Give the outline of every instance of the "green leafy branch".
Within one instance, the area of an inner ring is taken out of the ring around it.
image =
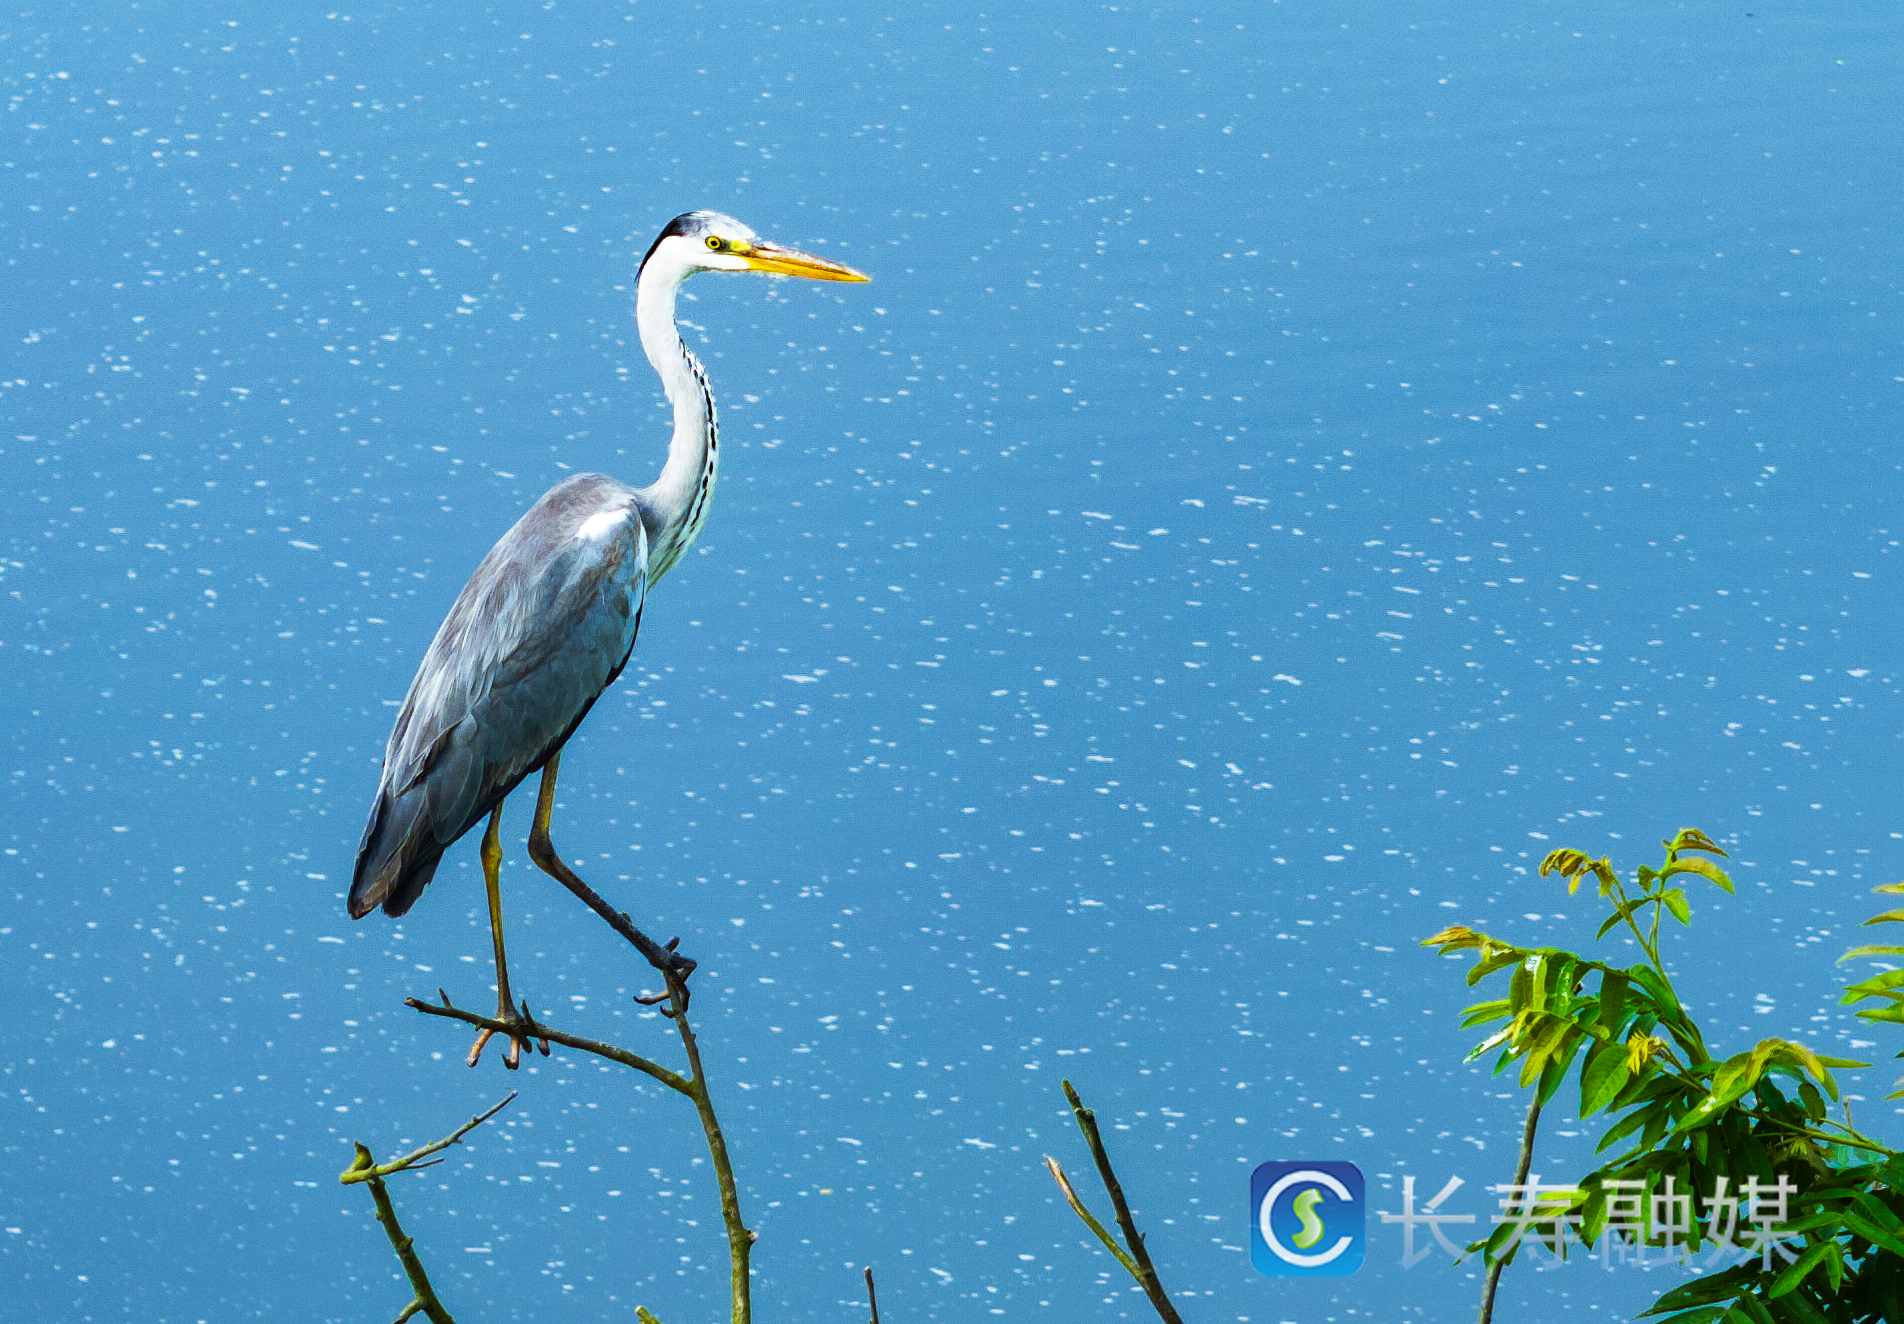
[[[1904,969],[1888,968],[1881,973],[1847,987],[1839,1001],[1845,1006],[1865,1001],[1877,1001],[1880,1005],[1859,1010],[1855,1015],[1870,1022],[1897,1025],[1904,1024]],[[1904,945],[1878,944],[1852,948],[1839,957],[1840,962],[1860,958],[1904,956]],[[1865,926],[1896,922],[1904,924],[1904,909],[1893,909],[1863,921]],[[1904,882],[1878,886],[1874,891],[1883,894],[1904,894]],[[1900,1088],[1885,1097],[1892,1099],[1904,1097],[1904,1088]],[[1900,1078],[1894,1085],[1904,1087],[1904,1078]],[[1904,1057],[1903,1049],[1897,1056]]]
[[[1578,1222],[1578,1238],[1589,1246],[1606,1234],[1637,1242],[1660,1236],[1623,1221],[1609,1232],[1611,1196],[1687,1195],[1738,1187],[1749,1176],[1770,1183],[1784,1170],[1798,1186],[1782,1228],[1793,1236],[1790,1262],[1754,1262],[1700,1279],[1662,1297],[1652,1313],[1675,1312],[1672,1323],[1874,1320],[1883,1312],[1866,1308],[1894,1274],[1897,1294],[1884,1318],[1904,1318],[1903,1200],[1897,1195],[1904,1157],[1854,1128],[1846,1105],[1842,1122],[1831,1117],[1827,1101],[1842,1101],[1832,1070],[1866,1064],[1819,1055],[1803,1044],[1775,1037],[1719,1060],[1708,1049],[1701,1027],[1680,999],[1662,956],[1659,937],[1665,915],[1689,927],[1693,910],[1678,882],[1697,875],[1729,894],[1733,883],[1715,860],[1726,853],[1697,829],[1684,829],[1665,842],[1665,861],[1623,879],[1608,858],[1556,849],[1539,868],[1568,880],[1570,894],[1591,877],[1609,910],[1595,940],[1624,925],[1647,959],[1624,968],[1560,947],[1525,948],[1458,925],[1424,940],[1443,954],[1475,951],[1469,984],[1509,971],[1507,996],[1466,1008],[1463,1027],[1502,1024],[1468,1054],[1471,1061],[1499,1050],[1495,1074],[1518,1062],[1520,1087],[1534,1090],[1521,1158],[1526,1168],[1541,1108],[1572,1074],[1579,1087],[1579,1118],[1603,1114],[1610,1122],[1596,1149],[1616,1153],[1581,1180],[1578,1204],[1554,1221]],[[1844,1002],[1880,1001],[1859,1015],[1875,1021],[1904,1022],[1904,970],[1888,970],[1845,991]],[[1479,1245],[1490,1265],[1489,1285],[1518,1251],[1527,1228],[1505,1223]],[[1712,1221],[1693,1220],[1679,1244],[1692,1253],[1714,1242]],[[1900,947],[1862,947],[1846,956],[1904,955]],[[1904,922],[1902,909],[1869,922]]]

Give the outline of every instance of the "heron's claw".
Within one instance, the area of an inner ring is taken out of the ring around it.
[[[536,1048],[546,1057],[551,1053],[548,1041],[535,1033],[538,1028],[527,1003],[525,999],[518,1010],[505,1002],[499,1007],[497,1019],[509,1026],[508,1043],[503,1052],[503,1064],[511,1071],[519,1069],[521,1054],[525,1048]],[[485,1027],[479,1033],[466,1059],[467,1065],[473,1068],[477,1065],[487,1044],[497,1031]]]
[[[661,1007],[663,1015],[671,1017],[675,1014],[670,1005],[678,995],[680,1006],[685,1011],[691,996],[687,980],[698,967],[697,962],[676,950],[680,939],[675,937],[662,947],[655,947],[650,942],[644,952],[653,967],[661,973],[666,983],[666,988],[660,993],[638,995],[635,1000],[642,1005]]]

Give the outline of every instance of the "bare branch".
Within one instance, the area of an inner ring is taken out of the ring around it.
[[[675,952],[673,943],[655,949],[668,960],[654,962],[666,981],[666,994],[638,999],[648,1006],[665,1000],[659,1011],[674,1023],[690,1068],[686,1076],[616,1046],[559,1031],[536,1021],[526,1013],[512,1024],[454,1006],[445,990],[439,989],[440,1005],[413,998],[406,999],[406,1005],[427,1015],[456,1020],[496,1033],[533,1037],[598,1056],[638,1070],[693,1101],[701,1121],[720,1193],[722,1217],[729,1245],[733,1324],[751,1324],[751,1248],[757,1236],[744,1222],[730,1156],[710,1094],[696,1036],[688,1020],[689,992],[685,982],[695,963]],[[370,1167],[368,1151],[360,1151],[360,1167]],[[371,1181],[377,1190],[376,1179],[367,1173],[355,1180]],[[425,1149],[410,1158],[424,1157],[434,1149]]]
[[[870,1324],[880,1324],[876,1291],[873,1272],[870,1266],[866,1266],[863,1271],[869,1299],[870,1314]]]
[[[454,1319],[440,1301],[415,1250],[413,1239],[403,1231],[383,1178],[396,1173],[435,1165],[419,1161],[462,1141],[463,1136],[492,1117],[517,1096],[513,1092],[497,1104],[472,1119],[447,1136],[390,1163],[378,1166],[370,1150],[359,1141],[352,1165],[338,1176],[341,1184],[366,1184],[370,1190],[378,1217],[412,1287],[413,1298],[397,1316],[393,1324],[402,1324],[421,1313],[434,1324],[454,1324]]]
[[[608,1059],[642,1072],[677,1092],[692,1098],[693,1091],[689,1081],[678,1073],[631,1052],[612,1045],[563,1032],[530,1019],[513,1025],[454,1006],[446,994],[439,988],[442,1004],[432,1004],[414,997],[406,999],[406,1005],[425,1014],[459,1020],[501,1034],[525,1034]]]
[[[1117,1256],[1143,1289],[1157,1313],[1168,1324],[1181,1324],[1181,1319],[1162,1286],[1146,1250],[1143,1235],[1139,1233],[1099,1132],[1094,1113],[1086,1108],[1069,1080],[1063,1080],[1062,1086],[1075,1118],[1091,1150],[1098,1173],[1113,1203],[1117,1221],[1127,1253]],[[1089,1216],[1070,1188],[1056,1164],[1048,1161],[1074,1209],[1115,1253],[1116,1249],[1102,1226]]]
[[[512,1092],[488,1110],[474,1117],[447,1137],[424,1146],[399,1159],[385,1165],[370,1165],[370,1152],[359,1143],[357,1157],[352,1167],[340,1174],[340,1183],[348,1185],[385,1177],[411,1168],[435,1166],[418,1161],[449,1146],[461,1143],[463,1136],[492,1117],[516,1098],[518,1093]]]

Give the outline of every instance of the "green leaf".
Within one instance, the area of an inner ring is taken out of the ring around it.
[[[1592,1036],[1575,1026],[1560,1047],[1544,1066],[1539,1083],[1536,1096],[1542,1107],[1549,1103],[1564,1080],[1575,1058],[1584,1045],[1594,1042]]]
[[[1852,1003],[1864,998],[1883,995],[1904,985],[1904,969],[1893,969],[1851,985],[1844,990],[1840,1000],[1841,1005]]]
[[[1886,1231],[1860,1213],[1847,1211],[1842,1216],[1843,1225],[1850,1231],[1870,1242],[1875,1246],[1894,1255],[1904,1256],[1904,1240],[1900,1240],[1895,1234]]]
[[[1808,1274],[1837,1249],[1836,1241],[1825,1241],[1811,1246],[1793,1263],[1777,1276],[1767,1295],[1769,1299],[1777,1299],[1796,1289]]]
[[[1496,1032],[1469,1052],[1464,1061],[1472,1062],[1513,1037],[1515,1026],[1511,1024]]]
[[[1813,1302],[1808,1291],[1788,1295],[1778,1300],[1773,1311],[1780,1324],[1832,1324]]]
[[[1702,832],[1695,828],[1685,828],[1680,830],[1672,841],[1663,843],[1672,855],[1685,850],[1699,850],[1726,858],[1727,853]]]
[[[1534,1000],[1535,986],[1535,968],[1539,958],[1531,958],[1518,963],[1510,980],[1509,999],[1511,1010],[1518,1013],[1528,1008]]]
[[[1853,1197],[1854,1203],[1871,1221],[1895,1235],[1904,1229],[1904,1220],[1868,1191],[1859,1191]],[[1887,1173],[1880,1178],[1893,1189],[1901,1184],[1896,1173]],[[1895,1156],[1887,1166],[1892,1167],[1898,1166]]]
[[[1749,1288],[1742,1275],[1734,1268],[1721,1273],[1701,1276],[1663,1293],[1651,1309],[1643,1313],[1649,1315],[1725,1301]]]
[[[1862,1068],[1870,1066],[1870,1063],[1848,1059],[1841,1059],[1820,1054],[1813,1054],[1814,1060],[1826,1068]],[[1903,1052],[1898,1056],[1904,1056]]]
[[[1620,971],[1606,970],[1602,973],[1599,998],[1598,1024],[1611,1035],[1625,1016],[1629,977]]]
[[[1804,1045],[1780,1039],[1764,1040],[1752,1050],[1754,1060],[1765,1066],[1780,1066],[1810,1075],[1835,1103],[1839,1096],[1837,1085],[1828,1068],[1832,1066],[1849,1067],[1868,1065],[1843,1059],[1823,1058]]]
[[[1466,1029],[1481,1024],[1485,1024],[1510,1014],[1509,1003],[1504,999],[1475,1004],[1465,1009],[1462,1014],[1463,1018],[1459,1028]]]
[[[1449,926],[1422,940],[1420,945],[1441,948],[1440,955],[1450,955],[1469,948],[1485,948],[1489,941],[1487,935],[1479,933],[1463,925]]]
[[[1626,1065],[1626,1045],[1616,1042],[1604,1042],[1592,1049],[1581,1071],[1581,1101],[1578,1117],[1583,1119],[1598,1111],[1618,1095],[1630,1078]]]
[[[1868,945],[1849,949],[1838,958],[1838,962],[1869,956],[1904,956],[1904,946],[1894,945]]]
[[[1731,1309],[1726,1304],[1699,1308],[1672,1316],[1662,1321],[1661,1324],[1707,1324],[1724,1319]]]
[[[1904,909],[1896,909],[1872,917],[1862,922],[1866,926],[1887,922],[1904,922]]]
[[[1467,977],[1467,983],[1471,986],[1477,984],[1480,980],[1505,967],[1518,965],[1525,959],[1526,952],[1518,948],[1496,949],[1494,954],[1485,957],[1479,961]]]
[[[1687,873],[1698,874],[1728,893],[1733,893],[1735,889],[1732,881],[1727,874],[1711,861],[1695,858],[1675,860],[1663,873],[1662,878]]]
[[[1602,1152],[1633,1132],[1647,1125],[1656,1115],[1665,1116],[1665,1107],[1663,1103],[1656,1102],[1648,1106],[1631,1111],[1612,1128],[1608,1132],[1596,1146],[1596,1152]]]
[[[1638,984],[1662,1020],[1675,1020],[1683,1018],[1683,1011],[1676,997],[1653,968],[1643,963],[1629,967],[1627,972],[1632,982]]]
[[[1675,888],[1661,893],[1660,899],[1672,915],[1684,925],[1690,926],[1690,908],[1682,890]]]
[[[1579,977],[1580,960],[1574,953],[1560,950],[1553,955],[1553,969],[1547,980],[1551,1001],[1558,1007],[1563,1006],[1573,996]]]
[[[1663,1293],[1649,1310],[1642,1312],[1642,1317],[1717,1305],[1722,1312],[1731,1310],[1734,1299],[1752,1292],[1756,1266],[1741,1265],[1719,1272],[1701,1276]],[[1675,1320],[1692,1316],[1674,1316]]]
[[[1534,1083],[1548,1059],[1558,1053],[1567,1035],[1580,1033],[1577,1026],[1565,1018],[1544,1015],[1528,1039],[1519,1083],[1522,1089]]]
[[[1649,1118],[1641,1134],[1640,1149],[1651,1150],[1656,1147],[1666,1132],[1671,1121],[1670,1111],[1663,1107],[1655,1115]]]
[[[1720,1064],[1713,1074],[1707,1097],[1681,1117],[1674,1129],[1677,1135],[1704,1125],[1739,1099],[1757,1083],[1771,1054],[1770,1040],[1753,1050],[1737,1054]]]

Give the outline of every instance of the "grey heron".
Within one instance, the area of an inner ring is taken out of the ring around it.
[[[356,858],[347,910],[354,920],[380,906],[391,917],[404,915],[429,884],[446,849],[487,817],[480,855],[486,880],[501,1022],[528,1024],[527,1003],[516,1009],[507,972],[499,883],[502,803],[524,778],[541,771],[540,791],[528,843],[531,859],[634,940],[640,935],[564,865],[548,831],[562,747],[632,655],[646,594],[694,542],[708,517],[719,462],[716,409],[705,371],[678,334],[675,311],[679,287],[696,272],[750,272],[854,283],[870,278],[847,266],[763,240],[740,221],[713,211],[693,211],[671,220],[650,247],[638,271],[635,310],[640,341],[673,410],[673,431],[664,464],[654,483],[639,489],[599,473],[574,474],[547,491],[491,549],[460,593],[422,659],[389,737],[377,794]],[[530,1034],[511,1034],[504,1063],[514,1069]],[[468,1056],[474,1066],[491,1032],[483,1031]]]

